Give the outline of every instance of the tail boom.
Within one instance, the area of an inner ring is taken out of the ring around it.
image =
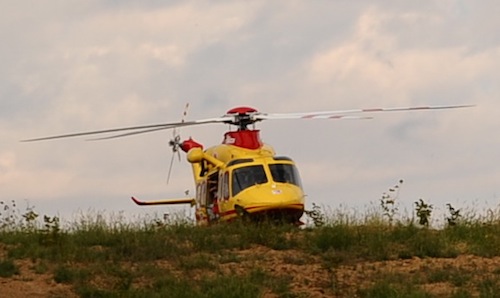
[[[195,199],[193,198],[172,199],[163,200],[151,201],[141,201],[134,197],[131,197],[132,201],[136,204],[140,206],[159,205],[163,205],[184,204],[189,204],[193,207],[196,203]]]

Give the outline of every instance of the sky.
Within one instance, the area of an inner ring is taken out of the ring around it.
[[[18,207],[34,206],[38,213],[68,217],[84,212],[122,213],[132,217],[142,214],[172,212],[179,209],[168,207],[139,208],[132,203],[130,196],[151,200],[183,197],[186,190],[194,193],[191,169],[184,156],[174,162],[170,183],[166,183],[171,154],[168,144],[173,132],[164,131],[112,140],[90,142],[80,138],[28,143],[18,142],[23,139],[66,133],[146,124],[180,121],[186,103],[190,104],[186,120],[216,117],[237,106],[251,106],[262,112],[279,113],[363,108],[461,104],[475,104],[473,108],[435,111],[379,113],[371,120],[278,120],[259,123],[262,140],[274,147],[278,154],[292,157],[297,163],[307,195],[307,209],[314,203],[331,209],[344,208],[362,213],[377,204],[383,193],[400,180],[404,180],[398,199],[402,208],[410,208],[420,197],[442,211],[447,203],[463,208],[496,207],[500,196],[500,139],[496,134],[500,126],[500,18],[500,3],[494,0],[476,1],[445,0],[437,1],[228,1],[54,1],[40,0],[12,1],[2,0],[0,8],[0,201],[15,201]],[[218,124],[180,129],[183,140],[192,137],[206,147],[219,144],[228,127]],[[187,206],[179,212],[192,213]]]

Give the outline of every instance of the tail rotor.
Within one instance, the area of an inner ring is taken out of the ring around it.
[[[175,154],[176,156],[177,154],[179,162],[181,160],[180,151],[179,151],[181,144],[181,140],[180,133],[177,129],[177,127],[176,127],[171,131],[173,132],[172,137],[173,138],[169,141],[169,145],[171,148],[172,152],[172,156],[170,162],[166,183],[168,184],[170,179],[172,169],[174,160],[175,158]],[[188,109],[189,107],[189,103],[186,103],[186,105],[180,123],[184,123],[186,118]]]

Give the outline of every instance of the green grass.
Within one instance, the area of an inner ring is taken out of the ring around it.
[[[358,216],[339,213],[322,217],[321,226],[301,229],[291,226],[262,223],[253,225],[240,223],[220,224],[208,227],[194,226],[186,220],[165,225],[157,220],[143,221],[139,223],[108,222],[99,215],[86,217],[63,228],[56,217],[45,217],[43,223],[38,223],[34,218],[17,220],[14,213],[9,213],[6,220],[0,221],[0,274],[1,278],[13,278],[21,273],[16,261],[31,260],[33,273],[49,275],[57,283],[70,286],[76,294],[82,297],[260,297],[266,293],[279,297],[308,297],[310,290],[319,289],[327,295],[346,297],[354,295],[361,297],[439,297],[428,290],[427,285],[446,285],[449,289],[448,297],[495,297],[500,290],[500,275],[497,268],[485,275],[483,267],[445,267],[421,266],[413,272],[386,272],[380,264],[386,261],[421,259],[454,258],[460,255],[473,255],[487,258],[500,257],[500,220],[490,216],[464,220],[442,228],[422,227],[410,219],[389,221],[381,215],[373,214]],[[361,284],[354,288],[336,274],[342,270],[362,265],[366,271]]]

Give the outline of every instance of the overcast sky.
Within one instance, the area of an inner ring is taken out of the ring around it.
[[[167,143],[173,132],[165,131],[109,141],[87,142],[81,138],[32,143],[19,143],[21,139],[73,132],[180,120],[185,103],[190,102],[188,120],[220,116],[233,107],[245,105],[270,113],[420,105],[475,104],[474,108],[442,111],[378,113],[373,120],[289,120],[269,121],[259,124],[263,141],[273,146],[280,155],[289,155],[297,162],[308,198],[307,207],[313,202],[336,209],[340,205],[361,211],[379,200],[384,191],[401,179],[405,181],[399,197],[404,207],[421,198],[442,209],[447,202],[459,207],[497,206],[500,194],[500,73],[500,4],[495,1],[344,1],[23,1],[2,0],[0,8],[0,201],[15,200],[21,209],[29,203],[42,213],[68,216],[80,210],[105,210],[109,212],[168,212],[168,206],[138,210],[128,198],[134,195],[144,200],[182,197],[185,190],[194,191],[190,165],[184,160],[175,163],[170,183],[165,184],[171,155]],[[214,125],[181,129],[182,138],[192,137],[207,147],[220,143],[227,126]]]

